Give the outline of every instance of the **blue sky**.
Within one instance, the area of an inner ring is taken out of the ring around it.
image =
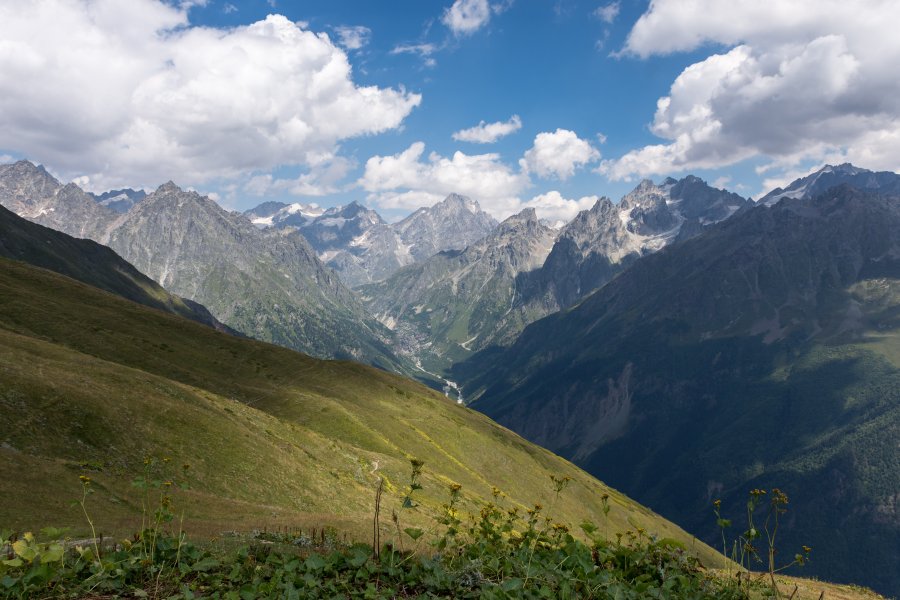
[[[900,47],[888,25],[900,16],[896,1],[783,0],[779,3],[658,0],[432,0],[375,1],[199,0],[8,0],[0,10],[0,156],[40,161],[59,177],[97,192],[124,185],[152,188],[168,179],[211,195],[228,208],[245,209],[267,200],[335,205],[357,199],[393,219],[455,191],[470,195],[499,218],[533,205],[543,217],[566,220],[604,194],[616,200],[645,176],[655,180],[692,173],[746,196],[753,196],[828,162],[850,161],[868,168],[897,170],[900,142],[900,87],[894,68]]]

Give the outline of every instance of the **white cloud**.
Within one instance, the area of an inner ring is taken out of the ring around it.
[[[431,56],[440,49],[435,44],[429,43],[421,43],[417,44],[401,44],[394,47],[390,52],[391,55],[409,54],[418,56],[422,59],[425,66],[431,68],[437,65],[437,61]]]
[[[729,176],[720,176],[711,183],[712,187],[720,189],[728,189],[728,186],[733,179]]]
[[[491,8],[488,0],[455,0],[451,7],[445,10],[441,20],[455,35],[467,35],[473,33],[488,23],[491,16]]]
[[[557,221],[570,222],[580,211],[589,209],[599,200],[598,196],[587,196],[577,199],[565,199],[558,191],[554,190],[537,196],[524,203],[523,207],[534,207],[539,218],[547,219],[551,221]]]
[[[337,33],[340,45],[349,50],[357,50],[362,48],[367,45],[371,37],[371,29],[364,26],[337,26],[334,31]]]
[[[577,168],[600,158],[600,154],[588,141],[581,139],[572,130],[558,129],[554,132],[542,132],[536,136],[532,148],[528,150],[520,161],[523,171],[532,172],[543,178],[554,177],[564,180],[572,176]]]
[[[364,174],[357,184],[370,193],[366,201],[385,209],[414,209],[435,204],[453,192],[468,196],[478,201],[482,208],[500,220],[529,207],[535,208],[539,218],[555,221],[569,221],[581,210],[589,209],[597,200],[598,196],[587,196],[575,199],[567,199],[558,191],[548,191],[523,202],[522,195],[532,184],[526,172],[516,172],[501,161],[498,154],[468,155],[458,151],[448,158],[432,153],[425,158],[425,143],[417,142],[402,152],[388,156],[374,156],[367,161]]]
[[[233,13],[238,11],[238,9],[234,4],[229,2],[224,5],[222,11],[227,14]]]
[[[594,16],[611,25],[619,14],[620,10],[620,2],[618,1],[599,7],[593,12]]]
[[[820,162],[827,156],[845,156],[864,167],[900,168],[900,78],[896,78],[896,66],[900,60],[900,38],[894,34],[894,25],[900,18],[900,3],[890,0],[788,0],[772,3],[745,0],[723,3],[716,0],[697,0],[687,3],[676,0],[655,0],[631,30],[623,52],[643,58],[718,44],[730,48],[686,68],[673,83],[668,95],[660,99],[650,130],[666,142],[633,150],[619,159],[602,163],[601,170],[614,180],[725,166],[752,157],[765,157],[777,169],[790,169],[802,160]]]
[[[485,210],[501,218],[510,214],[521,205],[518,196],[530,183],[527,175],[515,172],[502,162],[498,154],[468,155],[457,151],[449,158],[433,153],[424,158],[425,144],[417,141],[404,151],[391,156],[374,156],[366,162],[364,174],[358,184],[369,192],[369,201],[383,208],[397,208],[412,209],[435,203],[453,192],[469,196],[477,200]]]
[[[326,35],[307,31],[277,14],[250,25],[224,30],[191,26],[185,10],[157,0],[132,0],[128,2],[74,2],[66,0],[16,0],[0,3],[0,146],[47,164],[68,177],[88,175],[95,189],[126,184],[150,187],[173,177],[186,186],[289,164],[312,166],[332,160],[342,139],[396,129],[422,98],[407,91],[355,85],[346,53],[332,44]]]
[[[247,180],[243,186],[243,191],[254,196],[263,196],[283,192],[298,196],[322,196],[339,192],[340,188],[339,184],[356,165],[354,161],[340,157],[336,157],[324,163],[316,165],[307,172],[302,174],[295,178],[274,178],[271,174],[265,173],[256,175]]]
[[[521,129],[522,125],[520,117],[514,114],[507,122],[500,122],[486,123],[483,120],[476,126],[458,131],[452,134],[453,140],[475,143],[480,143],[487,144],[496,142],[498,139],[511,134]]]

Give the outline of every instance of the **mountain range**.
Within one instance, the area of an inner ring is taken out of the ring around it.
[[[42,168],[25,161],[0,167],[0,204],[26,218],[77,237],[92,239],[109,247],[169,291],[206,306],[217,319],[245,335],[297,349],[315,356],[353,359],[399,372],[410,371],[389,349],[390,332],[366,314],[361,305],[331,270],[323,266],[303,236],[288,230],[261,231],[239,214],[226,211],[213,201],[194,192],[185,192],[169,181],[122,214],[104,206],[73,184],[63,186]]]
[[[422,207],[398,223],[388,224],[374,211],[356,202],[326,210],[313,206],[268,202],[244,213],[257,226],[269,228],[295,228],[308,240],[322,261],[337,272],[346,285],[353,287],[384,279],[402,267],[428,258],[443,250],[461,250],[489,234],[497,225],[496,221],[479,207],[478,202],[457,194],[450,194],[442,201],[430,207]]]
[[[313,205],[266,203],[241,216],[170,183],[143,197],[120,191],[102,198],[56,181],[44,170],[25,161],[0,167],[0,203],[30,220],[108,245],[137,268],[133,273],[112,254],[67,237],[53,238],[47,230],[33,229],[4,251],[118,294],[131,279],[151,297],[169,292],[204,303],[218,319],[242,333],[322,356],[351,358],[447,385],[444,391],[619,488],[713,543],[719,538],[709,511],[713,498],[734,518],[743,511],[747,489],[780,487],[792,498],[782,543],[822,548],[805,572],[871,585],[887,592],[900,589],[893,565],[900,563],[900,467],[896,442],[900,435],[900,337],[900,176],[845,165],[827,166],[753,202],[692,177],[642,182],[616,204],[604,197],[560,229],[549,228],[529,209],[496,225],[473,201],[454,195],[393,225],[358,203],[326,210]],[[83,252],[126,275],[112,284],[67,255]],[[157,308],[170,311],[181,299],[170,294]],[[121,213],[111,205],[128,200],[131,206]]]
[[[804,544],[823,550],[804,571],[890,590],[900,589],[896,566],[900,561],[900,452],[900,215],[899,197],[861,191],[844,184],[815,197],[813,188],[774,204],[750,207],[695,236],[641,259],[575,306],[533,323],[507,348],[482,352],[453,369],[453,376],[474,400],[472,406],[530,439],[566,457],[712,542],[720,535],[711,516],[711,502],[719,497],[732,518],[741,515],[748,489],[781,487],[791,496],[789,517],[779,537],[792,549]]]
[[[540,223],[532,209],[508,219],[493,233],[460,252],[444,252],[400,270],[382,282],[358,288],[365,305],[381,322],[398,332],[399,352],[414,355],[428,371],[440,373],[475,351],[512,342],[526,324],[578,302],[642,256],[659,250],[675,240],[685,239],[751,205],[749,201],[737,195],[710,187],[698,178],[689,176],[679,181],[667,179],[660,186],[644,180],[617,205],[603,197],[558,231]]]

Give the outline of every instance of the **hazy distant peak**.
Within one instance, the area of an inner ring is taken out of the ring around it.
[[[170,180],[158,187],[155,193],[159,194],[163,194],[182,193],[184,190],[174,183],[174,182]]]
[[[518,213],[511,216],[507,218],[504,222],[523,221],[538,221],[536,211],[533,207],[529,207],[523,209]]]

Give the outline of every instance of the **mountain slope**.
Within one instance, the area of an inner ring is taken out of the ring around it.
[[[642,259],[576,307],[532,324],[509,350],[475,357],[453,373],[470,390],[484,390],[474,406],[530,439],[562,454],[712,541],[719,534],[707,516],[712,499],[722,496],[726,512],[737,518],[749,488],[782,487],[792,498],[783,540],[792,550],[804,543],[819,549],[808,571],[897,593],[900,581],[894,566],[900,562],[900,467],[896,443],[900,433],[900,203],[896,198],[877,197],[841,186],[816,199],[795,200],[749,209],[689,240]]]
[[[582,518],[593,518],[606,532],[640,527],[678,540],[697,550],[708,565],[717,563],[716,555],[675,527],[557,457],[419,384],[360,364],[319,360],[275,346],[232,336],[124,300],[62,276],[18,262],[0,258],[0,475],[4,482],[4,500],[0,505],[0,522],[17,528],[84,523],[79,509],[68,502],[79,490],[78,473],[89,470],[97,493],[87,501],[100,531],[117,534],[140,523],[141,503],[129,490],[129,482],[144,471],[145,456],[171,457],[174,464],[189,463],[193,490],[176,498],[177,505],[187,510],[185,527],[218,536],[223,528],[261,527],[268,523],[326,525],[337,524],[361,537],[371,534],[374,491],[379,478],[386,479],[383,511],[399,510],[412,456],[426,461],[418,508],[400,511],[403,524],[433,524],[451,482],[462,483],[463,513],[476,513],[491,497],[494,484],[508,495],[500,501],[523,509],[542,501],[557,519],[576,527]],[[573,477],[569,488],[554,502],[549,475]],[[607,520],[602,515],[602,493],[609,493],[612,509]],[[393,536],[393,525],[384,518],[384,538]]]
[[[55,230],[31,222],[0,206],[0,256],[48,269],[141,304],[169,312],[210,326],[222,331],[233,332],[213,317],[204,306],[171,294],[139,271],[107,247],[89,240],[77,239]]]
[[[492,332],[499,318],[509,311],[516,296],[516,281],[520,274],[536,269],[542,264],[557,232],[540,223],[533,209],[526,209],[502,222],[494,232],[463,250],[442,252],[422,262],[405,267],[385,281],[359,288],[363,302],[383,323],[396,330],[405,346],[403,350],[417,357],[428,371],[441,372],[453,362],[482,347],[484,338]]]
[[[168,290],[206,306],[216,318],[241,333],[323,357],[350,358],[397,371],[410,371],[403,361],[397,359],[387,345],[390,333],[370,318],[333,273],[322,265],[301,235],[287,231],[260,231],[239,214],[227,212],[210,199],[182,190],[170,182],[138,202],[124,215],[105,208],[72,184],[63,186],[41,169],[23,160],[0,170],[0,203],[31,219],[76,236],[88,237],[109,247]]]
[[[401,368],[384,341],[378,324],[368,320],[353,296],[330,270],[323,267],[305,240],[298,234],[281,230],[260,231],[239,215],[225,212],[213,201],[169,183],[159,188],[135,206],[103,240],[168,289],[204,303],[220,320],[253,337],[304,351],[316,356],[350,358],[396,370]]]

